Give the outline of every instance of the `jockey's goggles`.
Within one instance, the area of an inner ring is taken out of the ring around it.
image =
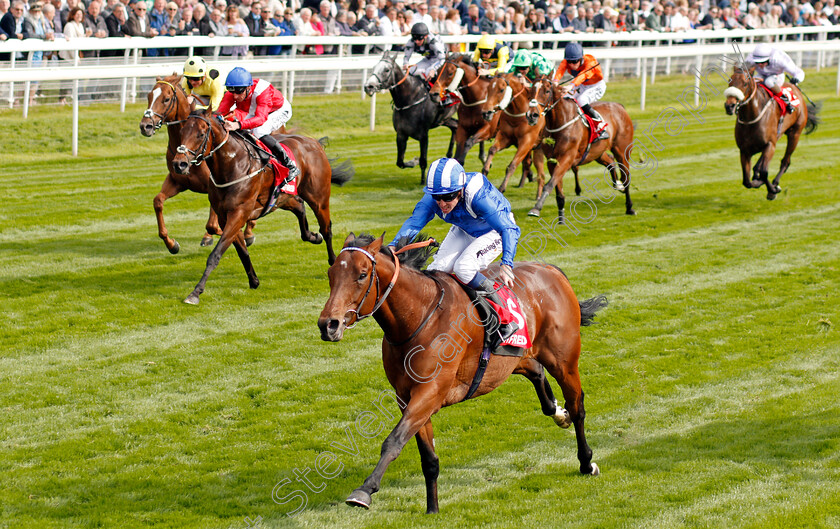
[[[441,194],[433,194],[432,197],[436,202],[449,202],[453,200],[459,196],[460,190],[454,191],[449,193]]]
[[[236,94],[240,94],[245,93],[248,87],[226,87],[226,91],[232,93]]]
[[[196,81],[203,80],[203,76],[185,76],[188,81]]]

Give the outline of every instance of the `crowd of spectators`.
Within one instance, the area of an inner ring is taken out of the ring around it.
[[[366,4],[359,0],[13,0],[0,0],[0,60],[4,60],[1,40],[35,38],[40,39],[119,38],[196,35],[215,36],[279,36],[296,35],[371,36],[408,36],[414,23],[425,22],[432,33],[444,35],[479,34],[601,33],[646,30],[661,32],[677,32],[690,29],[774,28],[796,26],[831,26],[840,23],[840,7],[835,0],[760,0],[748,3],[735,0],[607,0],[535,0],[531,3],[517,0],[371,0]],[[226,46],[221,48],[222,56],[279,55],[290,53],[289,46]],[[338,47],[314,45],[305,47],[303,54],[335,54]],[[148,55],[185,55],[188,49],[148,49]],[[70,60],[70,52],[40,53],[33,60],[40,61],[53,57]],[[512,44],[514,49],[534,47],[535,43],[527,41]],[[119,51],[102,51],[101,56],[123,54]],[[351,46],[354,53],[363,52],[364,46]],[[196,49],[196,54],[204,54],[207,50]],[[94,51],[84,55],[97,56]]]

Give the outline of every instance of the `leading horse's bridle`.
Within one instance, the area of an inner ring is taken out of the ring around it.
[[[200,147],[195,151],[191,150],[183,144],[177,147],[176,152],[185,155],[189,154],[193,156],[192,160],[188,159],[188,164],[198,166],[206,160],[213,156],[219,149],[227,143],[231,136],[230,132],[225,129],[225,137],[217,146],[211,149],[209,153],[204,154],[207,149],[207,144],[213,133],[212,124],[208,119],[200,115],[191,115],[185,121],[191,118],[198,119],[207,123],[208,128],[203,137]],[[233,181],[220,184],[216,182],[211,171],[209,173],[209,178],[212,184],[218,188],[226,188],[251,178],[263,171],[271,164],[267,164],[248,174]],[[223,120],[219,115],[218,120]]]
[[[363,248],[350,246],[342,248],[339,253],[346,251],[356,251],[368,258],[372,264],[371,277],[365,293],[355,309],[349,309],[345,314],[352,313],[356,320],[350,325],[345,324],[347,329],[351,329],[362,320],[372,316],[384,303],[396,283],[400,273],[400,264],[398,255],[411,249],[422,247],[437,243],[433,238],[420,242],[409,244],[393,252],[395,272],[384,291],[380,296],[380,285],[376,269],[376,259],[372,254]],[[436,310],[440,309],[445,293],[443,286],[434,277],[430,276],[438,286],[441,292],[440,297],[434,309],[430,311],[415,331],[405,340],[398,343],[394,343],[385,338],[393,347],[403,345],[414,339],[428,323]],[[371,311],[366,314],[359,314],[373,287],[376,283],[376,292],[379,297]]]
[[[187,120],[165,121],[165,118],[177,104],[177,91],[180,90],[186,98],[187,95],[183,88],[179,85],[175,85],[164,80],[158,80],[154,86],[158,84],[164,84],[173,89],[173,97],[172,99],[165,109],[163,115],[154,112],[151,108],[147,108],[144,112],[143,117],[147,117],[152,118],[155,133],[159,129],[164,125],[169,125],[178,124]],[[155,122],[153,118],[158,117],[159,121]]]
[[[199,166],[205,159],[209,158],[224,145],[230,137],[229,133],[225,128],[225,138],[214,148],[210,152],[206,154],[208,142],[212,136],[213,132],[212,127],[212,122],[203,116],[197,115],[190,115],[185,121],[191,118],[197,119],[203,121],[208,125],[208,129],[204,134],[199,148],[195,151],[191,150],[183,144],[179,145],[176,150],[177,153],[186,155],[189,154],[193,156],[192,160],[187,159],[189,164]],[[224,184],[225,187],[232,184]]]
[[[743,121],[740,117],[739,112],[740,108],[754,97],[757,92],[758,84],[754,79],[751,73],[747,70],[745,72],[749,79],[753,87],[749,96],[737,102],[734,108],[734,113],[736,116],[736,121],[741,124],[748,125],[754,124],[761,121],[768,109],[772,106],[774,102],[772,97],[767,101],[758,116],[752,120],[748,121]]]

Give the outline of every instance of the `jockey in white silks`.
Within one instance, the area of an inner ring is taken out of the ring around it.
[[[766,43],[761,43],[746,57],[745,62],[748,68],[755,67],[754,77],[756,81],[761,81],[787,104],[787,112],[792,113],[794,109],[786,94],[781,90],[785,80],[785,74],[790,76],[795,86],[804,80],[805,75],[802,69],[796,65],[789,55],[783,51],[775,48]]]

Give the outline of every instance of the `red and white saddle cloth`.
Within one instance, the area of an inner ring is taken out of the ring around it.
[[[784,100],[772,92],[772,90],[762,83],[758,83],[776,102],[779,106],[781,114],[783,115],[787,114],[787,106]],[[790,101],[793,107],[799,107],[802,103],[801,99],[798,96],[789,86],[783,86],[781,93],[785,94]]]
[[[500,345],[505,345],[522,348],[530,348],[532,344],[527,328],[526,320],[522,313],[521,305],[515,294],[507,287],[496,282],[495,287],[500,297],[507,306],[501,307],[492,301],[488,299],[487,300],[498,314],[502,324],[506,324],[514,321],[520,328],[507,340]]]
[[[289,169],[281,164],[267,147],[257,138],[256,142],[259,147],[271,155],[270,162],[274,168],[275,176],[274,187],[281,186],[280,191],[290,195],[297,195],[297,184],[296,179],[288,179],[289,173]],[[286,152],[290,159],[297,162],[291,150],[286,145],[277,142]]]

